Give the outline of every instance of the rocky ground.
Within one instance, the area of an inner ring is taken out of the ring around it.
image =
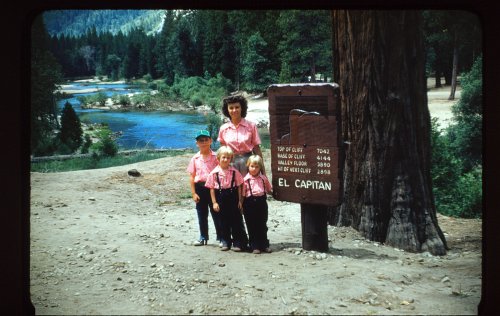
[[[198,237],[197,220],[185,170],[192,153],[187,154],[107,169],[31,175],[31,298],[38,314],[385,314],[476,314],[481,295],[481,243],[482,239],[481,220],[438,217],[439,223],[445,233],[450,249],[447,255],[438,257],[425,253],[410,253],[365,240],[351,227],[328,227],[330,250],[326,253],[301,250],[300,205],[269,199],[270,214],[268,222],[272,253],[256,255],[249,253],[221,252],[212,237],[207,246],[196,247],[191,244]],[[136,168],[143,176],[133,178],[126,172]],[[265,151],[266,165],[270,162],[269,151]]]

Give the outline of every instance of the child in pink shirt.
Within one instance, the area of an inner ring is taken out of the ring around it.
[[[191,159],[187,168],[190,175],[190,186],[193,200],[196,204],[200,234],[199,239],[193,243],[196,246],[206,245],[209,239],[208,228],[208,216],[209,208],[215,227],[217,240],[220,241],[221,237],[221,227],[219,214],[213,210],[213,206],[211,202],[210,193],[209,189],[204,186],[210,172],[218,165],[216,155],[210,148],[212,141],[209,131],[203,130],[199,130],[196,136],[196,145],[200,150]]]
[[[233,152],[228,146],[221,146],[217,152],[217,158],[219,165],[209,174],[205,186],[210,189],[210,194],[215,212],[219,212],[221,223],[222,232],[221,236],[222,246],[221,250],[226,251],[232,247],[232,250],[237,252],[248,249],[248,239],[243,222],[241,192],[242,188],[243,178],[239,171],[230,165],[233,157]]]
[[[269,241],[267,237],[267,233],[268,207],[266,199],[266,193],[272,193],[272,186],[267,177],[261,172],[263,164],[262,158],[257,155],[253,155],[248,158],[247,162],[248,172],[244,178],[243,192],[242,193],[244,198],[243,207],[246,224],[248,230],[250,246],[254,254],[259,254],[263,251],[269,253],[271,252]]]

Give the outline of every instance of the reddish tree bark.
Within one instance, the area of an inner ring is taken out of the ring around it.
[[[342,131],[343,139],[351,144],[346,145],[343,178],[343,203],[332,212],[330,223],[341,226],[352,226],[369,239],[412,252],[428,251],[436,255],[446,254],[446,241],[438,224],[432,191],[430,168],[430,116],[427,104],[423,41],[421,29],[422,22],[420,14],[415,11],[333,11],[333,41],[334,81],[340,85]]]

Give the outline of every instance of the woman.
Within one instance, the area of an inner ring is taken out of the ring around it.
[[[241,95],[234,95],[224,98],[222,108],[223,114],[231,120],[223,125],[219,129],[218,141],[224,146],[230,147],[234,151],[234,156],[232,165],[241,173],[243,177],[247,174],[246,162],[251,155],[255,154],[263,158],[260,147],[261,141],[257,129],[256,124],[245,119],[247,112],[248,106],[246,98]],[[261,172],[265,174],[264,168]]]

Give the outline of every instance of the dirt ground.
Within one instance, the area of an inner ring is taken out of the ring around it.
[[[365,240],[354,229],[343,227],[329,227],[330,250],[327,254],[301,250],[300,205],[269,199],[270,214],[268,222],[272,253],[256,255],[249,253],[221,252],[213,239],[214,223],[210,222],[211,239],[207,246],[196,247],[191,244],[198,237],[197,220],[185,170],[191,154],[187,153],[179,156],[105,169],[46,174],[31,173],[31,299],[38,314],[382,314],[476,314],[481,295],[481,220],[467,220],[438,216],[439,224],[445,233],[450,249],[447,255],[438,257],[425,253],[410,253]],[[141,178],[130,177],[126,171],[134,168],[142,172]],[[264,152],[269,163],[269,151]]]
[[[411,253],[366,240],[351,228],[328,226],[329,252],[302,251],[300,205],[269,199],[268,235],[273,253],[267,254],[221,252],[213,237],[213,223],[209,220],[211,237],[207,246],[196,247],[191,244],[198,237],[197,216],[191,199],[186,168],[192,152],[179,156],[105,169],[45,174],[31,172],[31,299],[38,314],[347,314],[477,314],[482,290],[482,221],[475,219],[457,219],[438,215],[439,224],[445,234],[450,249],[445,256],[439,257],[426,253]],[[249,107],[249,116],[265,115],[259,107]],[[266,169],[270,173],[270,151],[264,150]],[[133,178],[126,172],[136,168],[143,176]]]

